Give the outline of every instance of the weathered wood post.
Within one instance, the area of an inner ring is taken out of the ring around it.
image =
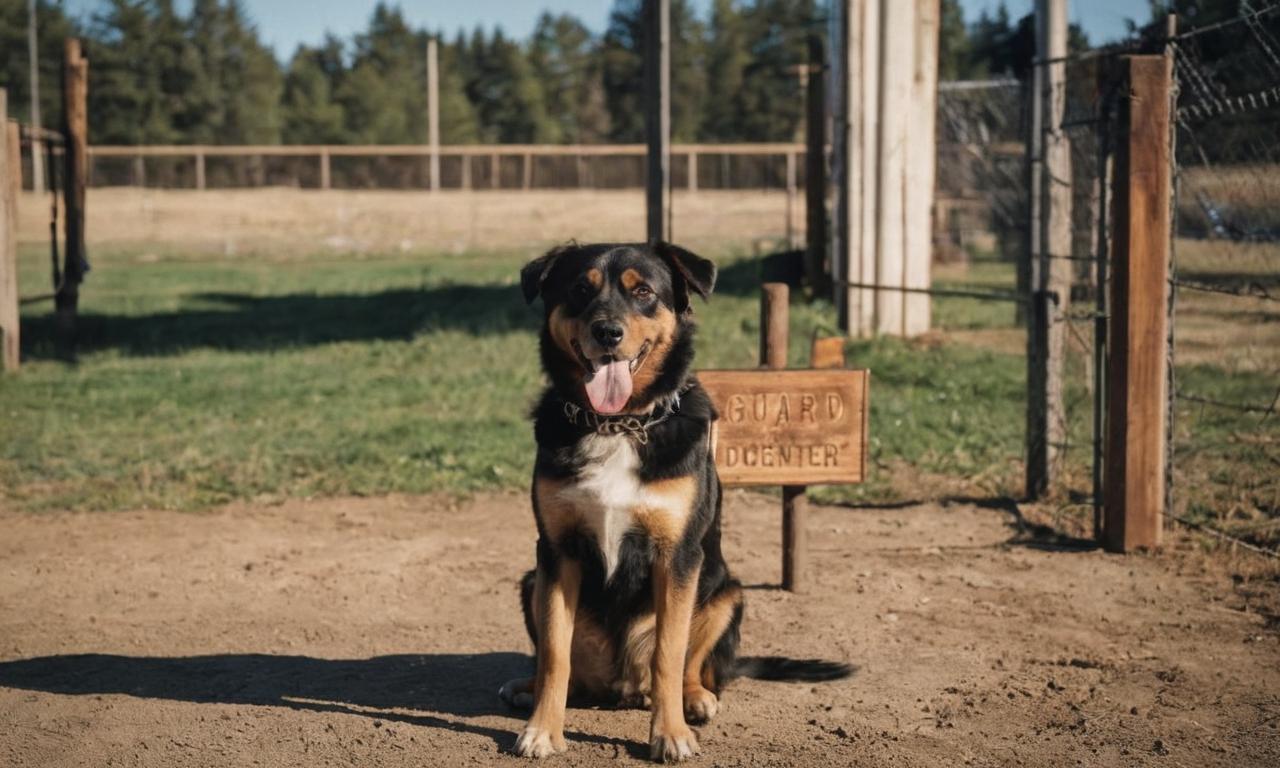
[[[439,124],[439,71],[438,44],[435,37],[430,37],[427,43],[426,62],[427,76],[428,128],[429,162],[429,185],[432,192],[438,191],[440,187],[440,147]]]
[[[87,168],[88,128],[87,105],[88,61],[82,56],[80,42],[77,38],[68,38],[64,45],[63,90],[64,110],[64,154],[65,170],[64,193],[65,219],[65,260],[61,283],[55,297],[58,324],[65,333],[73,333],[78,309],[79,287],[87,267],[85,235],[85,209]]]
[[[206,189],[206,158],[202,149],[195,154],[195,175],[196,189],[201,190]]]
[[[21,183],[20,140],[16,123],[10,124],[7,117],[7,91],[0,87],[0,126],[3,130],[4,145],[0,154],[0,371],[13,372],[19,368],[19,310],[16,237],[17,217],[17,198]],[[33,160],[38,166],[38,158],[33,155]]]
[[[669,188],[670,176],[670,0],[644,0],[644,95],[645,127],[647,146],[646,201],[646,236],[648,240],[669,240],[671,235],[671,218]]]
[[[1128,56],[1126,63],[1129,97],[1121,109],[1122,131],[1115,161],[1113,244],[1111,271],[1112,311],[1108,374],[1104,542],[1108,550],[1121,552],[1160,546],[1165,506],[1166,443],[1168,258],[1170,241],[1171,147],[1170,114],[1171,65],[1167,55]]]
[[[331,167],[330,154],[327,147],[321,147],[319,158],[320,164],[320,188],[328,191],[331,187]]]
[[[809,60],[806,79],[806,154],[805,159],[806,209],[806,232],[805,273],[807,287],[813,296],[830,296],[830,286],[825,265],[827,253],[827,224],[826,201],[827,193],[826,150],[826,83],[823,45],[820,37],[812,34],[808,40]]]
[[[696,192],[698,189],[698,152],[695,150],[690,150],[687,154],[687,188],[689,192]]]
[[[807,499],[804,485],[784,485],[782,489],[783,499],[782,539],[783,545],[782,572],[782,587],[793,592],[803,591],[807,561],[807,542],[804,535],[807,512]],[[787,368],[789,340],[789,287],[784,283],[767,283],[762,285],[761,306],[760,362],[762,367],[778,370]]]
[[[523,171],[522,188],[527,191],[531,189],[533,176],[533,162],[531,153],[527,152],[523,154]]]
[[[1072,198],[1069,141],[1061,126],[1065,112],[1066,88],[1064,58],[1067,52],[1067,17],[1065,0],[1036,0],[1037,50],[1039,77],[1040,160],[1038,172],[1033,170],[1033,182],[1039,185],[1033,229],[1033,249],[1030,265],[1030,295],[1028,345],[1028,403],[1026,439],[1026,495],[1032,499],[1042,496],[1051,485],[1060,447],[1065,443],[1066,423],[1062,372],[1066,347],[1067,324],[1061,317],[1069,310],[1071,279],[1071,213]]]
[[[785,176],[786,194],[785,217],[785,227],[787,250],[793,250],[798,247],[798,240],[795,223],[795,209],[797,193],[797,177],[796,156],[795,152],[788,152],[785,156],[786,163]]]

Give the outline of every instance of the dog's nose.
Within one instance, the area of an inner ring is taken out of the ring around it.
[[[617,346],[623,338],[624,330],[621,324],[609,321],[598,321],[592,324],[591,330],[596,341],[602,346],[609,349]]]

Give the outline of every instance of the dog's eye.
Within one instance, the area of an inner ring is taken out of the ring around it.
[[[572,294],[575,299],[584,301],[588,299],[592,296],[594,291],[591,285],[585,282],[581,282],[574,285],[572,289]]]
[[[654,295],[652,290],[648,285],[640,284],[633,290],[633,294],[636,298],[643,299],[649,299]]]

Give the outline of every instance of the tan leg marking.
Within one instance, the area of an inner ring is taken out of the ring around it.
[[[697,565],[686,583],[678,583],[672,571],[670,552],[664,549],[652,566],[656,620],[655,643],[652,666],[652,708],[650,742],[652,759],[666,762],[685,760],[699,752],[697,737],[685,721],[683,707],[683,673],[697,584]]]
[[[651,674],[655,639],[655,617],[653,613],[648,613],[635,619],[629,627],[624,642],[622,657],[622,675],[621,706],[645,709],[650,709]]]
[[[571,648],[581,577],[580,565],[576,561],[561,558],[556,579],[548,579],[541,569],[537,572],[534,597],[538,631],[537,666],[534,688],[534,711],[526,727],[517,740],[513,751],[518,755],[541,758],[566,749],[563,733],[564,718],[571,672]]]
[[[534,479],[534,494],[536,498],[535,510],[549,539],[554,542],[559,540],[565,532],[576,526],[580,521],[580,516],[575,508],[561,498],[560,493],[567,485],[566,481],[539,475]]]
[[[691,622],[689,648],[685,664],[683,682],[683,700],[686,719],[693,722],[704,722],[714,717],[718,712],[718,698],[710,689],[715,687],[714,673],[707,661],[709,654],[729,626],[737,606],[741,600],[741,590],[736,586],[725,590],[695,612]]]
[[[582,695],[596,699],[606,698],[613,691],[616,676],[615,655],[612,640],[600,625],[583,611],[576,615],[571,654],[571,673],[570,688],[574,695]]]

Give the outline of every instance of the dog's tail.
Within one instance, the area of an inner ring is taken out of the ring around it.
[[[814,659],[794,659],[777,656],[765,656],[761,657],[742,657],[736,660],[733,675],[767,681],[817,682],[838,680],[850,677],[857,671],[857,667],[846,663]]]

